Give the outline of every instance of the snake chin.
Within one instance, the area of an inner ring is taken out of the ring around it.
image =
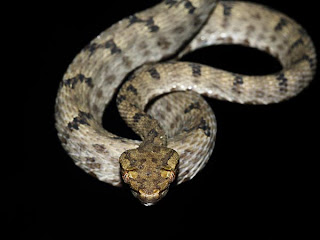
[[[152,194],[147,194],[140,190],[139,192],[132,190],[131,191],[135,198],[136,197],[143,205],[147,206],[151,206],[155,204],[164,197],[167,193],[169,189],[166,189],[160,192],[158,191],[154,191],[156,192]]]

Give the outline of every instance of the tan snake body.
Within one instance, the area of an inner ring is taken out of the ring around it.
[[[312,41],[304,29],[288,16],[263,6],[246,2],[203,0],[166,0],[154,7],[133,15],[113,25],[89,43],[76,57],[70,65],[61,82],[56,100],[56,126],[62,145],[77,165],[100,180],[119,187],[123,180],[128,183],[136,197],[147,205],[155,202],[165,195],[171,182],[176,178],[178,184],[193,178],[205,165],[213,150],[216,132],[216,122],[212,110],[199,94],[218,99],[245,104],[264,104],[275,103],[294,97],[309,84],[315,74],[316,56]],[[232,73],[195,63],[170,61],[156,64],[161,60],[174,57],[178,59],[190,51],[216,44],[241,44],[265,51],[278,58],[283,67],[281,72],[264,76],[248,76]],[[122,81],[130,72],[144,64],[146,64],[131,75],[121,88],[117,96],[117,103],[120,114],[131,128],[142,137],[143,142],[119,137],[103,129],[101,122],[104,109],[114,95]],[[147,105],[151,100],[165,93],[170,93],[158,99],[144,112]]]

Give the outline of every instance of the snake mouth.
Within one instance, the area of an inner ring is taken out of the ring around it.
[[[150,206],[155,204],[156,203],[166,195],[168,191],[168,189],[165,189],[161,191],[157,190],[152,193],[146,193],[142,190],[137,191],[133,190],[131,190],[131,191],[134,196],[134,197],[138,198],[140,202],[146,206]]]

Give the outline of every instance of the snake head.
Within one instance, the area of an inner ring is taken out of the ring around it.
[[[129,185],[134,196],[140,200],[144,205],[151,205],[155,203],[165,196],[168,191],[170,185],[174,180],[177,173],[177,168],[179,160],[179,155],[175,150],[165,147],[156,146],[152,145],[153,146],[141,147],[125,151],[120,157],[121,173],[124,182]]]

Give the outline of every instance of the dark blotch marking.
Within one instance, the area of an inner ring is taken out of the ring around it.
[[[284,18],[280,18],[280,20],[276,26],[275,26],[274,30],[277,31],[281,31],[285,25],[286,26],[288,23],[288,21]]]
[[[271,35],[270,38],[271,41],[274,42],[275,42],[277,38],[276,37],[275,35]]]
[[[300,27],[299,32],[302,36],[307,36],[307,33],[305,29],[303,28],[301,28]]]
[[[177,0],[165,0],[165,4],[170,6],[169,7],[170,9],[173,5],[177,4]]]
[[[93,104],[92,109],[93,112],[97,114],[99,111],[99,109],[97,105],[95,104]]]
[[[127,77],[127,81],[131,81],[137,76],[133,73],[131,74]]]
[[[241,93],[240,88],[239,90],[239,86],[243,84],[244,83],[243,78],[242,76],[234,74],[236,75],[234,75],[235,77],[233,83],[233,85],[232,90],[239,94]]]
[[[159,26],[155,25],[153,18],[153,17],[148,18],[150,19],[144,20],[139,18],[135,15],[130,15],[128,19],[129,19],[129,23],[127,27],[131,27],[130,26],[136,23],[145,23],[148,28],[149,28],[150,32],[157,32],[159,30]]]
[[[122,140],[123,138],[119,136],[112,136],[111,139],[118,140]]]
[[[206,136],[210,137],[211,133],[210,131],[211,131],[210,127],[207,125],[206,121],[202,118],[200,123],[198,127],[198,128],[203,130]]]
[[[188,129],[189,128],[185,128],[182,130],[188,133],[194,130],[198,129],[202,129],[204,131],[205,135],[209,137],[211,134],[211,130],[209,126],[207,125],[206,121],[202,118],[201,117],[200,123],[198,125]]]
[[[97,93],[97,98],[101,98],[103,96],[103,92],[100,88]]]
[[[304,43],[303,39],[301,38],[300,38],[294,42],[290,47],[288,51],[289,54],[297,47],[300,45],[303,45]]]
[[[186,29],[182,26],[177,26],[179,27],[174,28],[172,32],[178,34],[179,34],[183,33],[185,30]]]
[[[91,163],[95,162],[95,160],[92,156],[92,158],[87,157],[86,160],[86,161]]]
[[[73,121],[68,123],[68,127],[72,132],[73,128],[75,130],[79,130],[79,125],[85,125],[90,126],[90,124],[88,122],[89,119],[92,119],[92,115],[89,113],[84,112],[80,111],[79,112],[78,116],[73,119]]]
[[[265,48],[265,52],[271,55],[271,50],[269,46]]]
[[[157,72],[156,68],[152,67],[153,68],[148,69],[148,71],[152,78],[158,80],[160,79],[160,75],[158,71]]]
[[[149,28],[150,32],[157,32],[159,30],[159,26],[155,25],[154,22],[153,17],[150,17],[146,22],[146,26]]]
[[[201,75],[201,65],[194,63],[190,63],[189,65],[192,69],[192,75],[195,77],[200,77]]]
[[[222,5],[223,7],[223,12],[224,16],[229,16],[231,15],[232,5],[229,3],[225,2],[224,1]]]
[[[194,27],[198,27],[202,22],[200,15],[195,15],[194,19],[193,20],[193,25]]]
[[[158,146],[154,146],[153,151],[157,153],[161,152],[160,151],[160,147]]]
[[[96,174],[93,172],[91,170],[88,174],[95,178],[98,178]]]
[[[97,168],[99,169],[101,166],[101,164],[100,163],[96,163],[96,160],[93,158],[91,158],[87,157],[86,160],[86,165],[89,167],[94,169]]]
[[[116,103],[117,105],[122,104],[120,103],[124,100],[126,100],[126,96],[124,95],[118,95],[117,100],[116,98]]]
[[[255,13],[257,14],[253,14],[252,17],[255,19],[260,20],[261,18],[261,17],[260,13]]]
[[[148,136],[149,139],[151,137],[152,138],[151,142],[153,142],[155,138],[159,136],[159,134],[155,129],[151,129],[153,130],[150,130],[147,136]]]
[[[250,41],[247,39],[246,38],[243,42],[243,45],[246,46],[250,46]]]
[[[277,77],[276,79],[279,81],[280,92],[287,92],[288,80],[285,76],[284,73],[280,73]]]
[[[164,164],[167,164],[169,159],[172,158],[172,157],[174,153],[173,149],[172,151],[168,152],[163,158],[162,157],[160,161]]]
[[[135,102],[134,104],[130,103],[129,102],[130,107],[135,108],[139,108],[137,104]]]
[[[161,49],[166,50],[170,47],[171,43],[164,37],[160,37],[157,43],[157,44]]]
[[[185,5],[184,3],[185,8],[189,10],[189,14],[193,14],[195,10],[196,9],[190,1],[185,1]]]
[[[165,0],[165,4],[170,6],[168,7],[170,8],[175,5],[179,5],[179,4],[184,2],[184,7],[187,9],[189,14],[193,14],[196,9],[193,5],[191,1],[187,0]]]
[[[132,24],[142,22],[144,21],[140,19],[135,15],[132,15],[130,16],[129,17],[129,25],[126,27],[130,27]]]
[[[303,61],[307,61],[312,69],[315,67],[315,59],[313,59],[306,54],[304,55],[300,58],[292,63],[295,64],[299,63]]]
[[[309,64],[311,69],[314,69],[316,66],[316,60],[305,54],[302,58],[294,62],[294,64],[295,64],[302,61],[307,61]]]
[[[122,52],[120,48],[118,48],[113,39],[111,39],[106,42],[105,43],[105,48],[107,48],[111,50],[111,54],[121,53]]]
[[[116,77],[115,75],[109,75],[111,76],[107,76],[105,80],[106,82],[111,83],[114,81],[115,81]]]
[[[134,122],[139,122],[139,121],[141,118],[142,117],[145,115],[141,113],[136,113],[133,117]]]
[[[149,56],[150,55],[150,51],[149,50],[145,50],[143,53],[143,56]]]
[[[160,134],[154,129],[153,129],[147,134],[150,135],[154,135],[156,137]]]
[[[251,25],[248,25],[247,28],[247,32],[250,33],[254,32],[256,30],[255,26]]]
[[[193,102],[195,103],[191,103],[184,111],[184,113],[189,113],[191,110],[196,109],[200,109],[200,105],[199,102]]]
[[[127,68],[131,68],[132,66],[132,62],[129,57],[125,56],[124,55],[122,59],[124,64]]]
[[[100,144],[94,144],[92,145],[96,151],[100,153],[104,153],[106,150],[105,146]]]
[[[97,49],[101,47],[101,46],[96,43],[91,43],[89,44],[83,49],[89,51],[90,53],[89,57],[90,56],[93,54],[94,54],[94,53]]]
[[[63,134],[60,139],[63,144],[67,144],[69,137],[70,137],[69,134]]]
[[[138,93],[137,89],[131,84],[127,87],[127,89],[125,90],[130,91],[135,95],[139,94]]]
[[[233,43],[233,38],[231,37],[227,37],[226,39],[226,43],[230,44]]]
[[[93,87],[92,78],[87,78],[82,74],[78,74],[77,76],[69,79],[64,80],[62,84],[65,86],[67,86],[73,89],[74,89],[76,85],[78,82],[85,83],[90,87],[92,88]]]
[[[243,77],[239,75],[235,75],[235,77],[233,83],[234,86],[241,85],[244,83],[243,78]]]
[[[148,44],[144,41],[142,41],[138,46],[140,50],[143,50],[147,48],[148,46]]]

